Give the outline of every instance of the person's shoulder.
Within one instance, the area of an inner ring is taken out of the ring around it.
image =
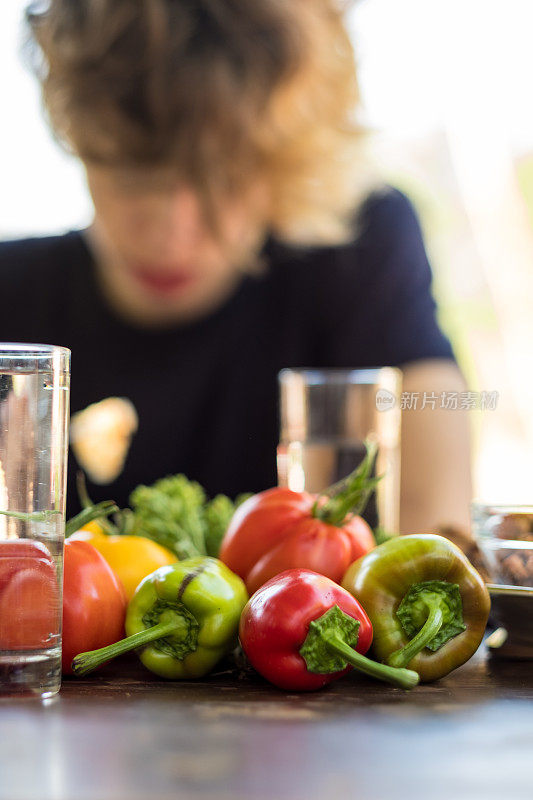
[[[271,251],[281,261],[289,261],[294,266],[301,266],[308,269],[311,264],[321,268],[325,262],[329,266],[340,257],[340,263],[344,263],[346,256],[363,247],[383,244],[401,235],[419,235],[420,228],[416,211],[408,197],[400,190],[389,185],[380,185],[367,194],[353,214],[350,229],[351,233],[344,242],[336,245],[301,247],[292,247],[275,240]]]
[[[75,230],[68,233],[38,237],[30,237],[0,241],[0,267],[7,268],[24,264],[35,263],[43,265],[50,263],[60,255],[66,254],[76,246],[80,234]]]
[[[4,294],[10,290],[18,294],[22,291],[34,291],[39,292],[45,288],[52,286],[63,278],[71,263],[76,260],[76,254],[80,245],[80,232],[72,231],[64,234],[5,240],[0,242],[0,286]]]
[[[412,212],[412,203],[404,193],[399,189],[391,185],[383,184],[371,190],[361,204],[361,210],[376,217],[394,215],[398,213]]]
[[[391,186],[384,186],[373,190],[362,203],[355,217],[353,244],[363,243],[377,236],[381,242],[401,235],[419,234],[420,230],[417,213],[410,199],[400,190]]]
[[[43,236],[10,240],[0,242],[0,295],[3,301],[3,311],[0,323],[0,338],[7,341],[69,341],[69,331],[62,326],[72,302],[72,298],[77,292],[78,280],[85,258],[83,240],[79,233],[71,232],[61,235]]]
[[[353,214],[350,234],[344,242],[336,245],[301,247],[292,247],[276,240],[270,242],[268,254],[273,275],[288,288],[292,281],[297,288],[299,296],[306,293],[315,298],[317,294],[324,296],[355,287],[359,289],[380,280],[384,272],[391,271],[401,273],[404,266],[405,256],[421,246],[422,238],[417,215],[410,199],[398,189],[388,185],[380,185],[367,194]]]

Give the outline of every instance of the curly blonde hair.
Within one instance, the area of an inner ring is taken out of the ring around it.
[[[45,9],[31,5],[26,13],[32,36],[34,59],[51,125],[60,142],[87,163],[117,168],[167,166],[196,189],[206,208],[213,208],[214,199],[241,192],[259,178],[267,181],[270,199],[269,226],[282,240],[299,244],[336,243],[345,239],[355,206],[367,187],[362,130],[356,119],[359,97],[353,50],[343,22],[344,5],[334,0],[74,0],[50,0]]]

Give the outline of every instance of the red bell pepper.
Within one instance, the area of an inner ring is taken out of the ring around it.
[[[100,553],[90,543],[68,539],[65,544],[64,561],[62,670],[64,674],[72,674],[71,663],[75,655],[81,652],[101,648],[116,642],[124,636],[124,626],[127,603],[125,591],[119,579]]]
[[[318,689],[342,676],[353,667],[361,672],[405,689],[411,688],[418,683],[419,677],[415,671],[394,668],[374,662],[364,656],[372,641],[372,626],[363,608],[348,592],[328,578],[306,569],[293,569],[284,572],[264,584],[249,600],[242,613],[239,632],[242,648],[253,667],[270,682],[283,689],[297,691]]]
[[[360,516],[378,480],[372,476],[376,447],[368,446],[367,456],[358,469],[341,482],[318,496],[303,492],[295,492],[285,488],[274,488],[252,496],[237,509],[222,542],[219,557],[228,567],[245,581],[249,594],[253,593],[270,578],[287,569],[306,568],[320,573],[339,583],[349,566],[375,546],[372,530]]]
[[[59,644],[60,594],[56,568],[52,555],[43,543],[29,539],[0,540],[0,650],[22,651],[52,647]]]

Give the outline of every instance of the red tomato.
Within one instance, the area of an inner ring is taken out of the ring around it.
[[[0,650],[29,650],[50,647],[57,644],[56,638],[59,627],[60,599],[57,573],[53,558],[45,546],[37,541],[22,539],[0,541]]]
[[[244,580],[250,595],[268,580],[286,569],[303,568],[315,571],[339,583],[351,563],[374,547],[375,543],[372,531],[366,522],[359,516],[349,516],[339,525],[332,525],[312,513],[317,497],[311,494],[294,492],[286,488],[274,488],[251,497],[238,508],[223,539],[219,558]]]
[[[286,526],[301,520],[310,513],[314,500],[312,494],[298,493],[285,488],[273,488],[250,497],[237,508],[222,542],[219,558],[244,579],[264,553],[277,545],[285,536]]]
[[[126,597],[122,584],[104,558],[93,546],[86,542],[66,540],[64,557],[63,644],[62,666],[63,673],[72,674],[71,663],[74,656],[82,652],[100,648],[116,642],[124,636],[124,624],[127,605]]]

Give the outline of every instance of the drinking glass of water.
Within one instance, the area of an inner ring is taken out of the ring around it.
[[[70,370],[70,351],[61,347],[33,344],[0,344],[0,694],[49,697],[59,691],[61,674],[62,569],[65,517],[65,502]]]
[[[364,440],[373,440],[377,446],[376,473],[383,476],[364,514],[371,527],[380,526],[390,533],[398,533],[399,523],[400,465],[400,410],[401,372],[394,367],[357,370],[323,369],[284,369],[279,374],[280,404],[280,440],[277,456],[279,485],[298,491],[320,492],[339,481],[353,471],[366,455]]]

